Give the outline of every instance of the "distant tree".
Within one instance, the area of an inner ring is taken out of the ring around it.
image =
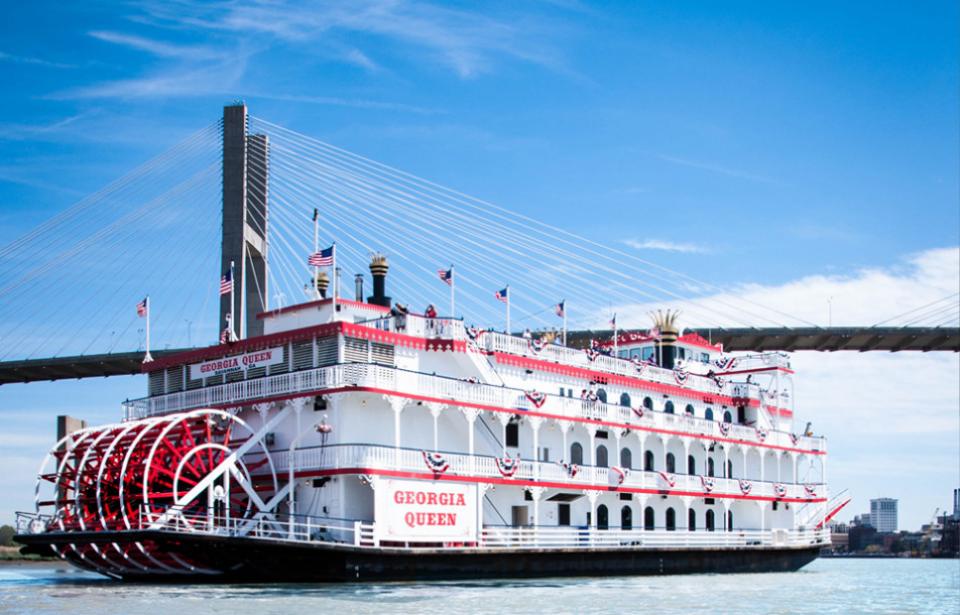
[[[0,526],[0,546],[13,546],[13,537],[16,532],[12,526],[8,525]]]

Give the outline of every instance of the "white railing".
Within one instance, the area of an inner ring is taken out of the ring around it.
[[[545,345],[539,350],[534,350],[530,340],[495,332],[487,331],[482,333],[478,341],[481,346],[488,351],[505,353],[629,377],[639,378],[661,384],[678,385],[674,371],[645,363],[641,368],[635,363],[627,359],[601,354],[590,360],[585,351],[552,344]],[[688,373],[684,388],[704,393],[746,398],[759,399],[759,389],[758,385],[736,384],[727,382],[719,387],[714,379],[704,376]]]
[[[421,315],[409,314],[401,316],[391,316],[363,321],[356,323],[379,330],[404,334],[419,337],[464,340],[466,337],[463,323],[460,319],[446,318],[427,318]]]
[[[634,550],[669,548],[701,549],[828,546],[830,539],[829,530],[781,529],[764,530],[742,529],[709,531],[705,529],[690,532],[681,527],[675,530],[634,528],[630,529],[614,528],[539,526],[508,527],[487,525],[480,530],[477,542],[467,543],[419,543],[403,546],[409,549],[423,548],[466,551],[493,550],[612,548]],[[187,534],[199,534],[302,543],[348,544],[360,548],[379,548],[375,523],[361,520],[342,520],[305,516],[277,519],[265,517],[251,519],[218,516],[211,511],[207,514],[152,515],[141,515],[142,523],[140,529]],[[49,525],[41,515],[17,512],[17,534],[43,534]],[[401,545],[389,544],[393,549]]]
[[[770,430],[761,442],[758,430],[747,426],[722,423],[680,414],[672,414],[644,410],[641,418],[631,408],[597,401],[587,401],[548,394],[546,402],[538,410],[521,390],[437,376],[371,364],[344,364],[241,381],[124,402],[124,414],[126,421],[195,408],[240,405],[265,398],[354,386],[379,388],[403,394],[422,395],[448,400],[524,410],[536,410],[565,417],[604,420],[644,428],[668,430],[717,439],[731,439],[753,444],[762,444],[806,451],[826,451],[826,441],[822,438],[801,436]]]
[[[703,479],[700,475],[670,474],[671,487],[657,471],[628,470],[621,483],[617,471],[610,468],[583,465],[573,474],[558,463],[521,460],[519,467],[512,478],[525,481],[540,481],[570,484],[585,489],[605,489],[613,487],[648,489],[666,492],[681,492],[694,493],[702,497],[743,496],[744,491],[739,480],[735,478],[712,477],[713,487],[709,492],[705,490]],[[430,471],[420,450],[368,444],[341,444],[301,449],[294,452],[293,465],[296,472],[315,472],[346,469],[399,471],[425,473]],[[445,475],[470,477],[505,478],[498,468],[495,457],[442,452],[443,459],[450,466]],[[812,487],[820,499],[826,491],[823,485],[790,484],[789,479],[782,483],[749,479],[749,496],[792,499],[806,501],[812,499],[805,489]],[[290,464],[290,454],[286,451],[270,452],[276,467],[287,468]],[[784,490],[777,494],[776,485],[780,485]]]

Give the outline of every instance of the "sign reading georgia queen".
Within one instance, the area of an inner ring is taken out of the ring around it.
[[[445,481],[437,482],[380,478],[375,489],[375,534],[378,541],[427,542],[473,542],[477,540],[477,486]]]

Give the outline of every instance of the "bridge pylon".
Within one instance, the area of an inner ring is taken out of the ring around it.
[[[223,151],[221,274],[227,272],[234,263],[233,321],[229,324],[238,338],[262,335],[264,322],[255,318],[258,313],[266,310],[269,295],[268,282],[268,248],[267,237],[269,190],[269,137],[263,134],[248,134],[248,112],[244,102],[223,107]],[[231,310],[230,295],[221,295],[220,300],[219,327],[225,327]]]

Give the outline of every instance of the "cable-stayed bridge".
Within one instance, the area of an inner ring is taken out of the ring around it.
[[[606,323],[615,312],[623,329],[646,329],[648,311],[660,308],[681,309],[685,325],[728,350],[960,351],[960,294],[949,294],[870,326],[824,328],[772,306],[761,305],[737,293],[623,251],[379,163],[249,114],[244,104],[226,106],[223,117],[0,249],[0,383],[139,373],[148,335],[133,306],[150,294],[153,355],[217,343],[231,305],[218,291],[220,278],[233,261],[236,273],[232,328],[239,337],[259,334],[259,312],[312,299],[313,273],[305,258],[314,248],[314,210],[317,216],[319,246],[336,244],[339,296],[363,298],[362,286],[372,253],[385,253],[390,259],[389,293],[418,312],[429,303],[472,324],[502,326],[504,306],[493,298],[495,290],[511,286],[512,329],[554,330],[561,326],[552,306],[565,299],[572,345],[611,335]],[[452,265],[456,268],[456,306],[450,306],[437,270]]]

